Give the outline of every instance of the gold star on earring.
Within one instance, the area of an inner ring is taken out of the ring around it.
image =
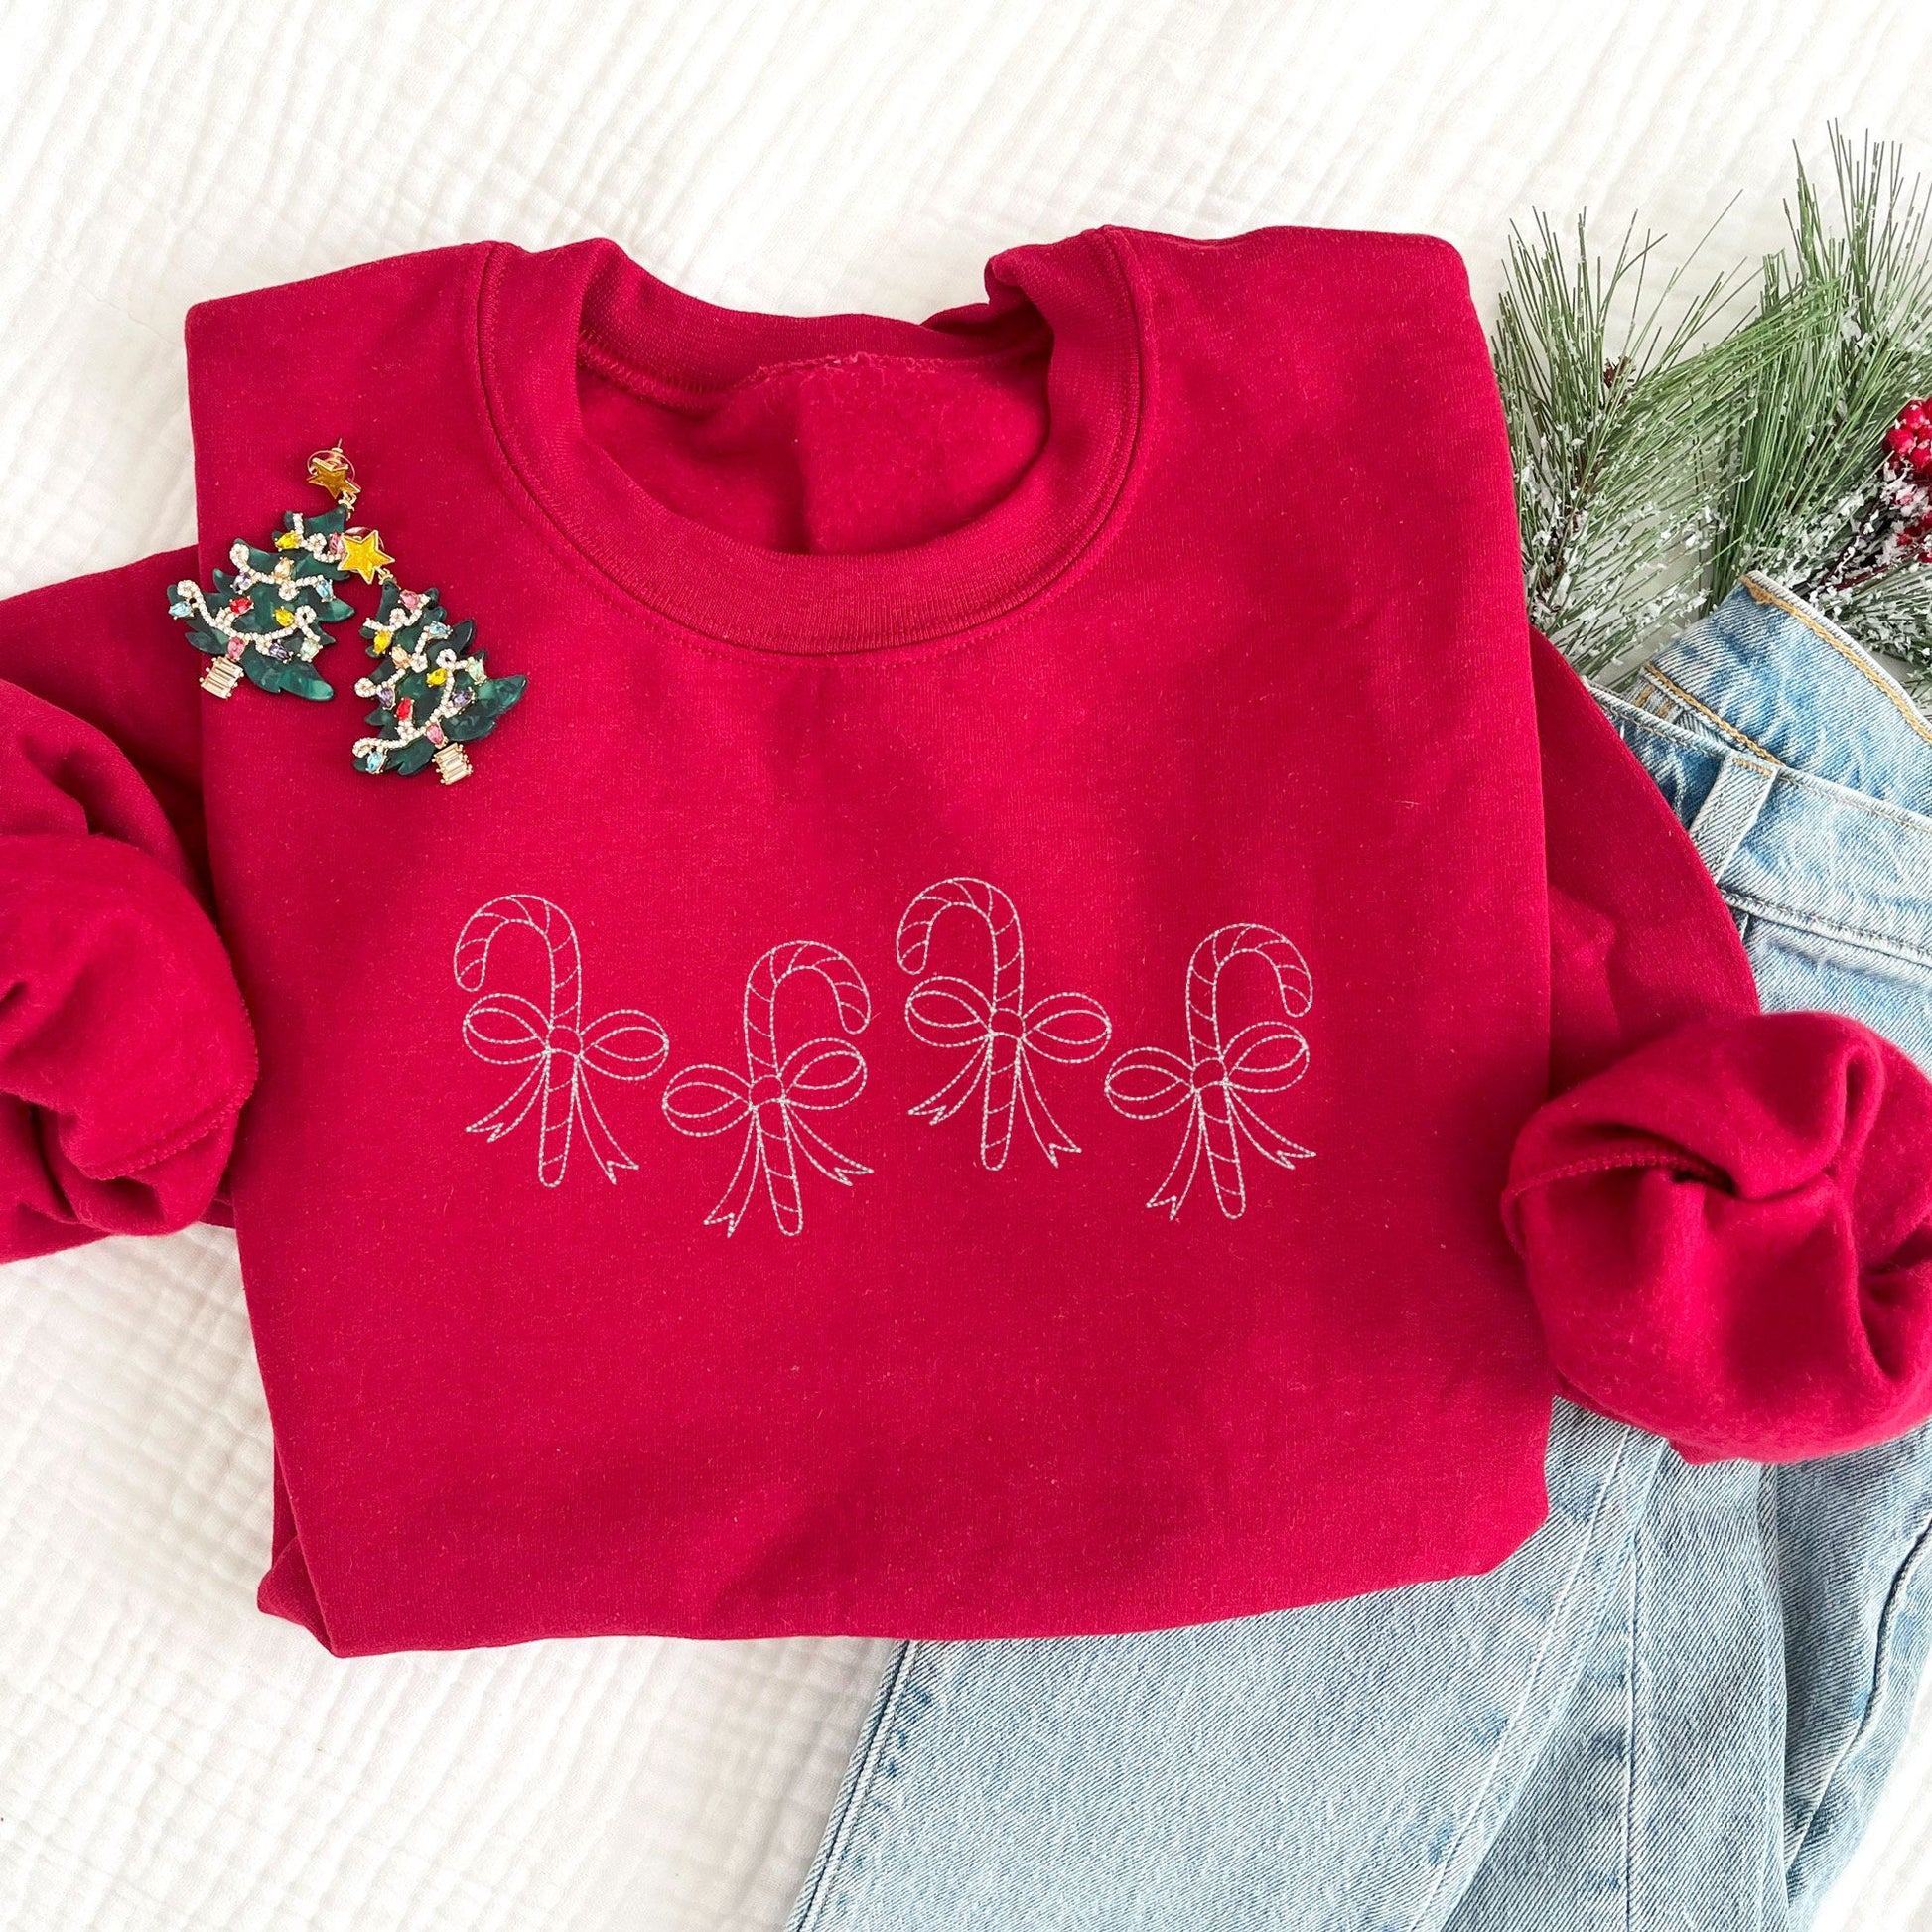
[[[365,583],[373,584],[378,571],[394,561],[392,557],[382,549],[378,530],[351,530],[345,534],[343,560],[346,568],[361,577]]]
[[[360,492],[360,486],[354,477],[353,467],[345,454],[339,440],[330,450],[313,453],[308,461],[308,476],[311,483],[326,490],[345,511],[352,510],[356,498]]]

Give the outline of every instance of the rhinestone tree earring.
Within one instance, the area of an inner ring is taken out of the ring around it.
[[[377,530],[347,525],[363,489],[340,442],[308,458],[307,481],[330,495],[334,507],[314,516],[289,511],[269,550],[237,540],[228,553],[233,570],[213,573],[211,597],[190,579],[172,587],[169,613],[185,622],[190,642],[214,660],[201,679],[203,690],[225,701],[245,676],[260,688],[320,700],[335,695],[313,661],[334,638],[327,626],[355,616],[335,591],[351,575],[380,588],[377,613],[361,625],[369,656],[386,662],[355,682],[356,695],[376,700],[364,721],[376,729],[349,748],[359,770],[410,776],[433,763],[446,786],[473,774],[466,746],[485,736],[524,693],[524,676],[489,677],[470,620],[451,622],[435,586],[419,593],[399,585]]]
[[[315,667],[315,659],[334,638],[327,626],[352,618],[354,609],[336,595],[336,587],[352,573],[372,582],[377,569],[388,562],[376,532],[345,527],[360,488],[339,444],[308,459],[307,479],[332,496],[335,507],[312,517],[291,510],[266,549],[238,538],[227,552],[232,571],[214,570],[210,595],[189,578],[171,587],[169,612],[184,622],[189,642],[212,659],[199,682],[214,698],[228,700],[244,676],[261,690],[321,701],[334,696],[333,688]]]
[[[385,667],[355,680],[355,694],[377,701],[363,721],[377,730],[351,744],[351,755],[360,770],[409,776],[433,763],[444,785],[457,783],[474,773],[465,746],[485,736],[522,695],[527,681],[523,676],[488,677],[483,650],[474,646],[475,621],[450,621],[434,585],[422,593],[402,587],[388,566],[395,560],[382,551],[376,531],[347,531],[344,561],[349,569],[380,586],[377,614],[361,625],[368,653]],[[339,445],[311,461],[310,479],[331,491],[343,511],[351,511],[360,488]]]
[[[520,700],[528,681],[523,675],[489,676],[483,649],[474,644],[475,621],[467,619],[451,623],[434,585],[423,592],[403,589],[386,568],[378,573],[382,587],[376,616],[361,625],[369,655],[383,661],[381,668],[355,681],[355,694],[376,700],[364,721],[377,729],[351,745],[351,757],[365,773],[411,775],[433,763],[443,784],[454,784],[472,775],[473,767],[466,746],[491,733],[502,715]]]

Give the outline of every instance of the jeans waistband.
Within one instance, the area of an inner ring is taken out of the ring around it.
[[[1771,579],[1751,577],[1646,665],[1629,700],[1599,692],[1600,701],[1682,816],[1728,900],[1741,915],[1786,919],[1846,942],[1894,954],[1921,971],[1932,967],[1932,725],[1874,656]]]
[[[1665,647],[1640,675],[1639,706],[1657,710],[1645,697],[1657,697],[1701,715],[1734,746],[1920,815],[1932,813],[1932,723],[1873,655],[1803,601],[1767,577],[1752,574],[1714,610]]]

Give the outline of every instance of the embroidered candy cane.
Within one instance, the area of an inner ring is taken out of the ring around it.
[[[1282,1091],[1300,1080],[1308,1067],[1308,1042],[1291,1021],[1304,1017],[1312,1005],[1312,978],[1300,951],[1279,932],[1257,923],[1223,925],[1200,942],[1190,960],[1186,985],[1188,1059],[1155,1047],[1132,1048],[1115,1059],[1104,1084],[1110,1102],[1128,1118],[1155,1119],[1185,1106],[1189,1116],[1180,1151],[1149,1207],[1167,1207],[1172,1220],[1185,1200],[1204,1153],[1222,1213],[1236,1219],[1246,1211],[1246,1193],[1241,1147],[1244,1137],[1263,1158],[1291,1171],[1296,1161],[1314,1158],[1312,1151],[1288,1139],[1263,1118],[1248,1096]],[[1223,1033],[1219,1004],[1222,975],[1234,959],[1256,956],[1270,968],[1286,1019],[1253,1023],[1227,1037]]]
[[[847,956],[827,944],[800,940],[774,946],[757,961],[747,978],[742,1011],[747,1074],[714,1064],[687,1066],[667,1084],[661,1099],[669,1124],[690,1136],[711,1136],[744,1126],[739,1162],[725,1193],[705,1219],[732,1234],[748,1212],[761,1175],[778,1227],[786,1236],[799,1234],[803,1221],[798,1159],[801,1153],[820,1173],[843,1185],[873,1171],[834,1148],[802,1114],[845,1107],[862,1093],[867,1075],[865,1058],[846,1038],[815,1037],[779,1058],[775,1010],[779,988],[794,975],[815,974],[830,988],[840,1028],[849,1035],[862,1032],[871,1019],[870,995],[862,977]]]
[[[1016,1108],[1023,1108],[1035,1139],[1051,1164],[1079,1148],[1048,1109],[1032,1062],[1035,1054],[1065,1064],[1079,1064],[1103,1052],[1111,1036],[1111,1022],[1100,1004],[1082,993],[1060,993],[1026,1004],[1024,940],[1017,910],[1006,893],[983,879],[956,877],[939,881],[916,897],[903,914],[896,940],[899,965],[909,973],[924,973],[936,925],[947,911],[957,909],[976,915],[988,933],[993,964],[989,989],[950,974],[922,978],[906,997],[907,1029],[926,1045],[969,1048],[967,1061],[945,1085],[909,1112],[937,1126],[960,1110],[977,1090],[981,1096],[981,1164],[990,1171],[1002,1168],[1010,1151]]]
[[[648,1079],[662,1064],[670,1050],[665,1030],[652,1016],[637,1009],[617,1008],[584,1023],[581,952],[573,924],[560,907],[539,896],[515,894],[491,899],[467,919],[457,944],[453,966],[458,987],[475,993],[483,987],[495,940],[511,928],[529,929],[545,946],[549,972],[547,1005],[508,992],[482,994],[463,1016],[463,1037],[473,1052],[488,1063],[531,1068],[512,1093],[468,1129],[493,1142],[516,1129],[534,1106],[539,1108],[538,1176],[544,1186],[557,1186],[565,1176],[574,1128],[580,1132],[607,1180],[635,1166],[605,1122],[590,1088],[592,1073],[628,1083]]]

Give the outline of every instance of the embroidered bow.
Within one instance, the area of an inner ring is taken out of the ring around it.
[[[1312,1003],[1312,979],[1299,950],[1281,934],[1263,925],[1242,923],[1221,927],[1200,942],[1189,963],[1186,990],[1188,1058],[1153,1046],[1130,1049],[1115,1060],[1104,1084],[1111,1104],[1130,1119],[1157,1119],[1184,1106],[1189,1113],[1181,1147],[1162,1185],[1147,1204],[1178,1215],[1204,1154],[1219,1203],[1227,1218],[1239,1218],[1247,1206],[1241,1148],[1244,1139],[1265,1159],[1287,1170],[1314,1154],[1282,1134],[1263,1117],[1249,1097],[1282,1091],[1303,1078],[1310,1054],[1306,1037],[1290,1021],[1306,1016]],[[1269,967],[1286,1019],[1255,1022],[1224,1037],[1220,1013],[1221,980],[1228,965],[1241,957],[1257,957]]]
[[[835,948],[813,941],[791,941],[773,947],[756,962],[746,982],[743,1016],[747,1073],[714,1064],[697,1064],[681,1070],[666,1086],[661,1102],[669,1124],[690,1136],[712,1136],[744,1126],[739,1162],[725,1193],[706,1217],[706,1225],[723,1224],[729,1237],[749,1210],[761,1177],[780,1232],[796,1236],[803,1226],[799,1156],[842,1186],[873,1170],[835,1149],[803,1115],[840,1109],[859,1097],[867,1078],[866,1061],[849,1040],[831,1036],[814,1037],[780,1058],[776,1042],[775,1009],[778,990],[793,975],[818,975],[831,990],[840,1027],[849,1035],[862,1032],[871,1018],[870,995],[855,965]]]
[[[492,1064],[530,1068],[507,1098],[468,1128],[493,1142],[516,1130],[533,1107],[539,1107],[538,1176],[544,1186],[560,1185],[567,1168],[573,1133],[577,1129],[608,1181],[635,1167],[604,1120],[591,1090],[591,1074],[632,1083],[649,1078],[669,1055],[668,1035],[654,1017],[635,1009],[612,1009],[586,1024],[583,1017],[581,952],[572,922],[559,906],[535,895],[505,895],[486,903],[466,921],[458,940],[453,967],[459,988],[476,992],[483,986],[492,947],[505,932],[518,927],[534,933],[544,946],[550,975],[547,1006],[514,993],[483,993],[463,1015],[463,1036],[472,1053]]]
[[[939,1125],[963,1108],[977,1091],[982,1096],[980,1161],[989,1171],[1002,1168],[1009,1154],[1016,1109],[1024,1109],[1029,1126],[1050,1164],[1080,1149],[1048,1109],[1033,1064],[1035,1055],[1065,1064],[1079,1064],[1103,1052],[1111,1036],[1111,1022],[1099,1003],[1079,992],[1048,995],[1028,1006],[1025,997],[1025,955],[1020,920],[1011,898],[999,888],[979,878],[945,878],[921,893],[906,909],[897,932],[898,963],[909,973],[925,971],[935,926],[946,911],[955,908],[976,915],[988,932],[993,957],[990,989],[951,974],[925,977],[908,993],[904,1017],[913,1035],[929,1046],[968,1049],[967,1060],[943,1087],[910,1110],[913,1116]]]

